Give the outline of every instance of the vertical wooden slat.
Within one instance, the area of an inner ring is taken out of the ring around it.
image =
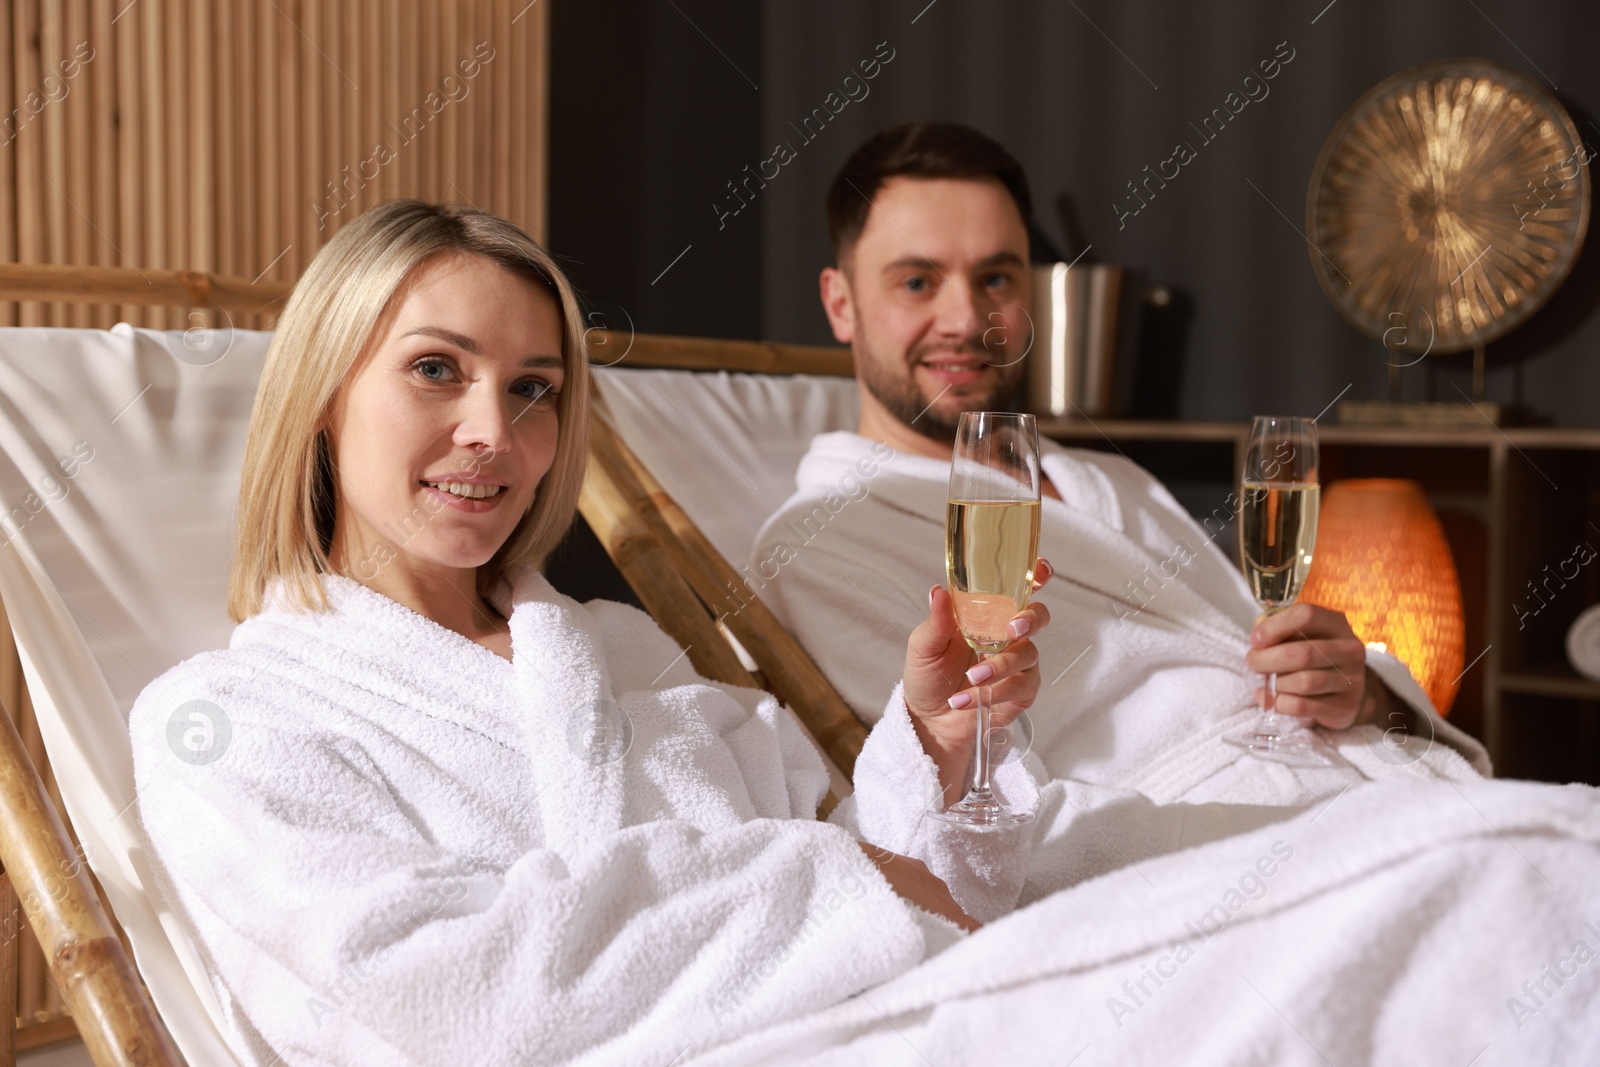
[[[505,37],[492,43],[496,53],[492,63],[510,83],[512,100],[517,102],[519,117],[528,97],[526,34],[528,19],[534,16],[522,6],[523,0],[513,0],[514,12]],[[529,131],[514,117],[507,147],[512,169],[512,185],[504,208],[506,215],[533,236],[537,237],[526,214],[526,174],[524,158]]]
[[[530,150],[523,163],[531,191],[530,203],[526,207],[530,234],[541,243],[546,242],[548,129],[546,119],[549,95],[549,3],[541,3],[529,14],[534,21],[529,30],[534,42],[524,61],[531,90],[525,100],[521,124],[530,130]]]
[[[363,103],[381,93],[381,87],[374,73],[368,66],[368,57],[363,42],[381,31],[380,25],[373,24],[363,28],[359,21],[362,14],[362,0],[341,0],[334,8],[334,25],[340,38],[340,63],[354,87],[341,81],[339,89],[342,112],[339,136],[334,140],[335,156],[341,163],[348,162],[357,173],[363,186],[359,203],[361,211],[374,202],[375,180],[367,180],[368,171],[363,170],[371,153],[370,137],[364,125]],[[320,235],[325,244],[329,234],[325,232]]]
[[[398,154],[399,180],[397,195],[407,197],[422,195],[419,149],[409,125],[410,109],[419,102],[422,80],[419,70],[422,58],[421,50],[420,13],[417,7],[418,0],[398,0],[400,29],[402,44],[398,54],[401,58],[400,92],[392,112],[396,136],[395,148]]]
[[[300,127],[299,94],[300,66],[299,61],[300,41],[291,18],[299,13],[298,3],[271,4],[275,21],[279,103],[277,126],[268,132],[279,154],[278,167],[279,181],[280,243],[293,246],[284,260],[292,262],[296,273],[309,258],[300,231],[304,211],[297,193],[301,177],[301,153],[299,149],[304,133]]]
[[[91,72],[76,61],[74,54],[88,39],[88,0],[69,0],[63,6],[60,44],[46,57],[47,73],[59,83],[61,96],[56,106],[61,112],[62,174],[61,183],[65,201],[63,213],[65,243],[59,253],[61,262],[71,264],[91,264],[92,249],[93,177],[89,164],[94,102],[86,76]],[[64,324],[82,328],[91,326],[92,309],[89,305],[71,304],[65,306]]]
[[[340,185],[338,170],[327,171],[323,166],[322,131],[326,120],[324,94],[330,73],[325,59],[317,53],[309,37],[318,32],[319,16],[324,0],[302,0],[295,38],[299,88],[303,90],[298,97],[299,124],[296,131],[301,147],[297,177],[292,218],[299,222],[303,256],[302,263],[308,263],[321,243],[321,234],[311,213],[306,210],[306,199],[298,194],[300,189],[313,188],[329,179]]]
[[[261,57],[258,93],[261,155],[260,182],[258,193],[261,270],[266,270],[276,257],[269,276],[278,279],[288,277],[286,261],[293,262],[293,249],[278,259],[287,243],[282,213],[281,176],[284,164],[279,143],[281,98],[280,87],[281,61],[277,33],[281,18],[272,5],[262,4],[255,9],[260,40],[257,55]]]
[[[264,269],[273,253],[261,255],[258,173],[258,140],[261,135],[255,98],[261,90],[256,74],[260,42],[256,32],[254,4],[237,8],[230,40],[225,47],[231,59],[234,108],[224,114],[223,128],[232,127],[237,135],[222,150],[236,161],[236,199],[218,206],[235,219],[237,272],[241,277],[253,278]],[[254,329],[260,324],[252,319],[240,324]]]
[[[164,180],[167,266],[177,269],[190,269],[190,190],[192,182],[192,101],[189,97],[188,27],[192,8],[196,6],[196,0],[166,0],[163,22],[165,33],[160,37],[164,95],[156,105],[165,112],[164,149],[166,165]],[[166,309],[160,324],[169,329],[184,327],[181,309]]]
[[[122,261],[117,265],[136,268],[154,266],[144,239],[145,207],[143,192],[148,176],[143,163],[145,146],[144,109],[142,105],[143,67],[141,12],[131,8],[114,17],[113,38],[109,43],[116,51],[116,80],[118,101],[117,142],[117,191],[118,217],[115,231]],[[119,307],[119,318],[131,324],[144,322],[142,309],[132,305]]]
[[[331,176],[337,181],[347,178],[353,179],[351,216],[360,212],[360,179],[357,159],[345,153],[343,143],[344,119],[343,96],[352,93],[350,82],[354,80],[348,68],[339,27],[338,8],[349,0],[318,0],[318,20],[314,32],[322,81],[322,89],[315,104],[321,125],[320,148],[316,174]],[[333,231],[319,228],[315,233],[315,246],[308,251],[312,254],[328,240]]]
[[[439,168],[438,197],[443,201],[459,204],[465,204],[465,191],[461,186],[462,179],[457,132],[464,104],[471,101],[450,100],[444,79],[452,73],[460,52],[459,13],[456,0],[445,0],[440,13],[442,28],[439,43],[440,47],[431,84],[445,102],[443,109],[431,122],[438,127],[431,134],[431,144],[440,157]]]
[[[364,0],[364,22],[375,30],[363,35],[376,61],[375,91],[364,95],[367,105],[367,126],[371,147],[383,142],[392,151],[398,151],[395,135],[386,122],[391,112],[397,112],[400,105],[400,19],[395,11],[387,7],[380,10],[380,0]],[[382,201],[399,197],[399,158],[394,158],[384,165],[380,178],[377,200]]]
[[[515,164],[510,152],[511,112],[512,99],[510,82],[506,68],[491,62],[479,74],[492,101],[492,116],[488,125],[490,166],[492,170],[490,198],[496,212],[503,214],[509,211],[510,190]],[[510,31],[509,21],[513,13],[510,0],[495,0],[488,31],[482,37],[491,45],[496,41],[506,41]]]
[[[210,47],[218,58],[212,73],[216,101],[213,145],[216,191],[212,208],[215,222],[215,256],[212,268],[218,272],[234,276],[255,274],[243,261],[239,206],[241,202],[237,146],[246,135],[236,97],[239,86],[233,70],[243,57],[234,53],[236,6],[223,3],[216,8]]]
[[[215,146],[217,90],[214,80],[215,48],[212,25],[212,6],[209,0],[196,0],[192,9],[189,26],[189,53],[181,64],[189,69],[191,98],[190,127],[186,140],[189,150],[190,202],[189,269],[211,271],[217,269],[216,244],[218,173]]]
[[[17,208],[15,124],[16,92],[14,79],[6,77],[0,70],[0,168],[0,261],[18,262],[17,239]],[[13,21],[11,12],[0,8],[0,56],[9,59],[15,55],[13,44]],[[0,327],[17,325],[18,307],[14,301],[0,301]]]
[[[89,263],[100,266],[117,266],[119,258],[116,245],[119,219],[118,194],[125,173],[121,170],[116,132],[119,57],[113,43],[115,33],[112,23],[115,13],[112,0],[93,0],[87,42],[93,52],[82,75],[92,107],[90,134],[93,158],[98,162],[94,170],[92,209],[95,231]],[[107,329],[117,321],[116,309],[108,304],[94,308],[93,325]]]
[[[145,261],[140,267],[169,267],[167,192],[168,160],[166,142],[167,109],[163,105],[163,49],[162,34],[166,4],[177,0],[143,0],[127,17],[138,17],[141,34],[141,70],[142,90],[140,105],[143,115],[141,210],[145,213]],[[139,322],[148,326],[165,325],[165,316],[161,309],[140,308]]]
[[[9,875],[0,876],[0,1009],[5,1013],[0,1015],[0,1063],[10,1067],[15,1064],[17,1029],[11,1019],[18,997],[19,940],[16,936],[21,920],[14,888]]]
[[[39,22],[37,88],[43,101],[43,108],[34,119],[43,142],[43,170],[42,208],[45,224],[45,243],[44,262],[69,263],[68,217],[74,213],[69,198],[69,183],[67,177],[67,100],[60,96],[66,87],[57,74],[57,61],[63,50],[63,11],[60,3],[39,3]],[[70,306],[58,303],[49,305],[46,311],[46,323],[55,326],[69,325]]]
[[[45,262],[46,242],[43,209],[44,148],[33,106],[42,98],[32,95],[38,92],[38,11],[35,3],[24,0],[13,4],[13,71],[19,126],[14,146],[18,205],[26,205],[17,217],[17,258],[19,262]],[[36,302],[23,302],[18,319],[23,326],[40,326],[46,324],[46,310]]]

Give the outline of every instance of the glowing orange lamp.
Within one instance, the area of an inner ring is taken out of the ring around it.
[[[1345,613],[1356,635],[1371,648],[1382,648],[1405,663],[1442,715],[1447,715],[1459,688],[1465,653],[1463,612],[1458,575],[1439,520],[1418,483],[1397,479],[1348,479],[1323,487],[1313,562],[1300,599]]]

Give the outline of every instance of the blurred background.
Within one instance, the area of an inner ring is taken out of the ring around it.
[[[1341,114],[1371,86],[1405,68],[1436,58],[1480,55],[1521,71],[1557,93],[1589,147],[1600,146],[1600,67],[1591,56],[1600,32],[1600,6],[1573,0],[1276,0],[1172,4],[1156,0],[810,0],[803,2],[552,0],[551,16],[550,240],[608,320],[630,315],[640,331],[831,343],[816,295],[816,274],[831,261],[821,214],[825,186],[852,150],[879,128],[919,119],[953,119],[974,125],[1000,140],[1025,166],[1033,187],[1038,227],[1062,254],[1136,269],[1177,296],[1166,332],[1183,350],[1176,415],[1189,420],[1240,419],[1267,408],[1315,414],[1351,383],[1348,399],[1386,396],[1385,350],[1344,322],[1317,286],[1304,237],[1307,187],[1319,149]],[[1544,312],[1489,350],[1488,399],[1527,404],[1563,425],[1600,425],[1599,276],[1593,242],[1573,277]],[[1209,143],[1193,128],[1285,41],[1292,53],[1264,99],[1250,103]],[[863,99],[849,102],[808,142],[794,130],[882,41],[894,52]],[[1402,378],[1406,399],[1457,399],[1453,384],[1471,392],[1469,360],[1430,360]],[[1120,219],[1112,205],[1138,206],[1126,187],[1171,154],[1176,141],[1190,142],[1199,155],[1137,215]],[[798,156],[721,228],[715,205],[738,205],[728,190],[786,141]]]

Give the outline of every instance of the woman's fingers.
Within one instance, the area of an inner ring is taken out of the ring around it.
[[[1032,583],[1032,590],[1037,593],[1053,576],[1053,567],[1046,558],[1038,557],[1033,570]]]
[[[1037,647],[1030,641],[1014,641],[1004,652],[988,657],[970,669],[965,679],[971,685],[950,696],[949,706],[958,710],[974,706],[980,688],[988,688],[985,697],[996,711],[1006,703],[1016,705],[1005,722],[1032,704],[1040,688],[1039,660]]]
[[[1049,625],[1051,618],[1049,610],[1045,605],[1037,601],[1033,601],[1008,622],[1008,634],[1014,640],[1024,637],[1033,637]]]

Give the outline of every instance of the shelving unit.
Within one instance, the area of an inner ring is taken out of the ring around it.
[[[1323,483],[1354,477],[1400,477],[1420,482],[1439,515],[1461,579],[1466,629],[1466,669],[1450,719],[1484,741],[1501,776],[1600,784],[1600,683],[1579,676],[1567,661],[1564,636],[1579,612],[1600,601],[1600,430],[1564,428],[1371,428],[1320,424]],[[1118,451],[1151,470],[1198,519],[1227,511],[1224,503],[1235,482],[1249,434],[1247,423],[1040,419],[1040,432],[1068,446]],[[1581,543],[1597,556],[1582,566],[1569,562]],[[1237,558],[1236,536],[1229,528],[1216,541]]]

